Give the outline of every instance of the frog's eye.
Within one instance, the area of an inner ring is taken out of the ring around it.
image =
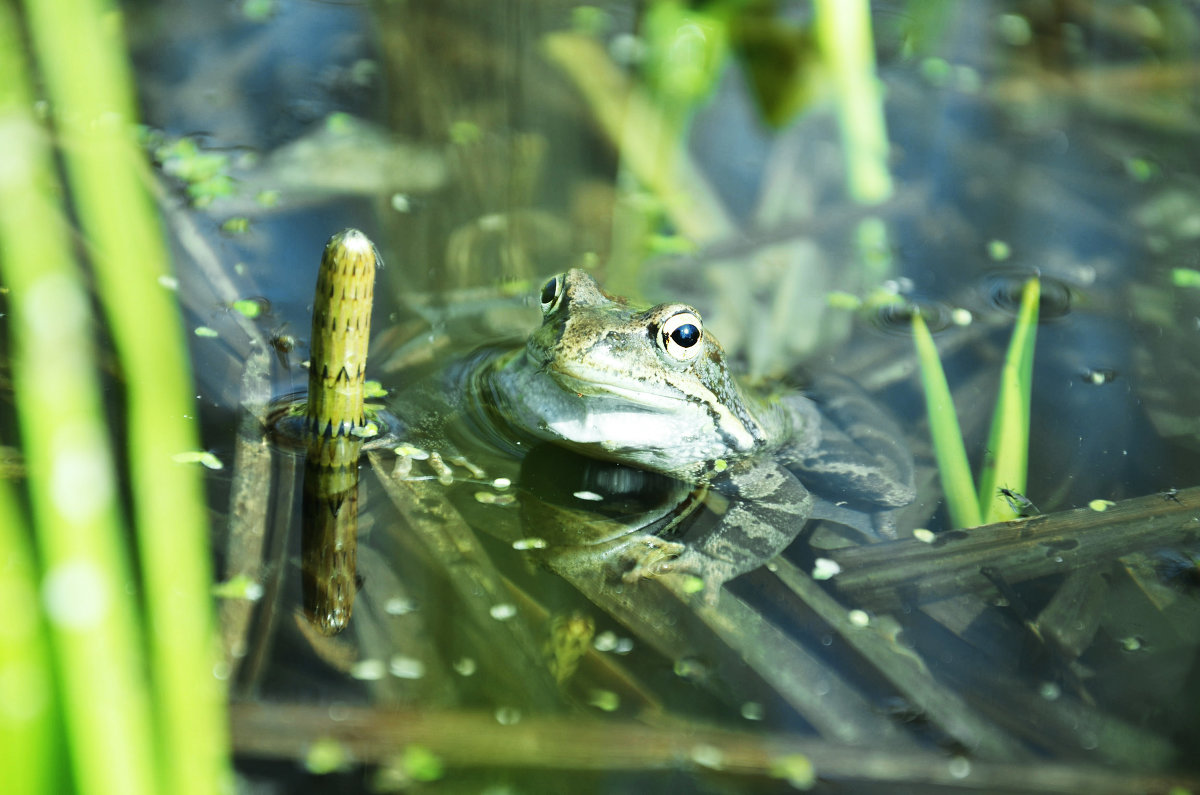
[[[541,308],[544,314],[547,314],[557,307],[559,300],[562,296],[565,284],[565,274],[560,274],[551,278],[543,285],[540,296]]]
[[[688,361],[696,357],[703,347],[699,344],[702,338],[702,322],[698,315],[689,311],[682,311],[667,319],[661,326],[661,344],[668,354],[680,361]]]

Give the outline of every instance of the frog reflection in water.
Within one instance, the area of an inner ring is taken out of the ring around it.
[[[664,542],[626,573],[626,580],[675,570],[701,577],[712,600],[723,583],[766,562],[787,547],[817,508],[836,518],[834,503],[814,500],[805,482],[829,499],[855,508],[841,513],[867,523],[913,500],[912,463],[897,428],[854,385],[831,376],[815,384],[819,403],[794,391],[759,397],[730,374],[721,347],[691,306],[666,303],[641,312],[606,294],[584,271],[572,270],[546,281],[540,297],[544,321],[522,349],[502,355],[474,373],[476,395],[517,432],[568,447],[586,456],[658,472],[694,484],[706,484],[730,498],[730,507],[716,526],[686,543]]]

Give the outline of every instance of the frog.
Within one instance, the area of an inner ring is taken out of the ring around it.
[[[644,310],[608,293],[585,270],[571,269],[547,279],[539,294],[542,321],[521,347],[493,357],[477,367],[472,392],[488,406],[487,414],[515,434],[567,448],[583,456],[665,475],[725,495],[728,506],[718,523],[680,541],[660,539],[644,546],[622,575],[628,583],[673,572],[696,576],[711,603],[725,583],[766,563],[791,544],[810,518],[829,518],[887,536],[895,511],[915,499],[912,457],[895,422],[850,380],[830,373],[814,380],[805,391],[755,385],[737,375],[697,309],[683,303],[662,303]]]

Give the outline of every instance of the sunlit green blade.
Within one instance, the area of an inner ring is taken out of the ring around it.
[[[1032,369],[1040,296],[1040,281],[1035,277],[1028,281],[1023,291],[1021,304],[1004,364],[987,448],[980,476],[980,511],[986,523],[1013,519],[1019,515],[1018,508],[998,492],[1001,487],[1022,495],[1026,488]]]
[[[914,312],[912,324],[916,349],[920,365],[932,440],[943,490],[953,524],[957,527],[972,527],[982,524],[978,500],[975,490],[962,436],[951,395],[935,344],[921,315]]]
[[[128,535],[117,508],[118,490],[92,344],[94,320],[84,282],[67,246],[70,233],[55,202],[58,193],[45,132],[31,116],[19,29],[4,19],[0,49],[0,148],[5,166],[0,171],[0,266],[11,312],[10,336],[14,392],[26,461],[29,498],[42,573],[38,599],[10,604],[11,611],[44,609],[50,632],[74,783],[80,793],[156,793],[149,700],[144,681],[136,601],[129,587],[130,577],[124,541]],[[27,763],[5,749],[6,769]],[[20,533],[21,522],[7,528]]]
[[[194,466],[173,462],[173,454],[198,449],[194,407],[180,319],[172,295],[158,281],[167,271],[167,255],[153,206],[137,175],[142,161],[134,145],[134,93],[123,44],[119,13],[113,3],[97,0],[26,0],[25,7],[47,95],[61,141],[74,204],[91,254],[97,287],[123,372],[132,503],[147,615],[150,662],[148,667],[157,711],[157,754],[141,732],[109,731],[108,740],[136,759],[135,769],[160,758],[164,765],[154,790],[175,793],[213,793],[226,781],[226,730],[212,624],[207,518],[199,473]],[[39,420],[65,426],[43,400]],[[140,714],[137,699],[111,707],[118,713]],[[52,386],[74,402],[78,399],[68,384]],[[61,229],[43,229],[33,235],[66,237]],[[89,654],[72,655],[71,659],[96,664]],[[61,324],[64,312],[57,308],[49,317]],[[91,695],[108,689],[92,680]],[[86,297],[69,295],[65,299],[87,305]],[[141,666],[134,665],[127,674],[142,676]],[[126,787],[108,787],[107,792],[130,792]]]

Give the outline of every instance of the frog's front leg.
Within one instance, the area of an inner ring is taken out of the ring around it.
[[[840,376],[826,374],[814,380],[806,391],[808,398],[796,396],[797,401],[814,401],[820,414],[819,444],[805,449],[794,448],[783,451],[807,482],[819,493],[833,500],[890,508],[907,506],[915,497],[912,455],[905,444],[903,433],[894,420],[855,383]]]
[[[627,581],[670,572],[691,574],[703,580],[706,600],[711,604],[716,601],[721,586],[729,580],[758,567],[784,550],[800,532],[811,511],[813,497],[799,480],[785,468],[772,461],[747,461],[736,465],[711,485],[712,489],[730,498],[729,507],[716,523],[706,527],[693,527],[685,534],[684,543],[659,541],[639,550],[634,567],[624,575]]]

